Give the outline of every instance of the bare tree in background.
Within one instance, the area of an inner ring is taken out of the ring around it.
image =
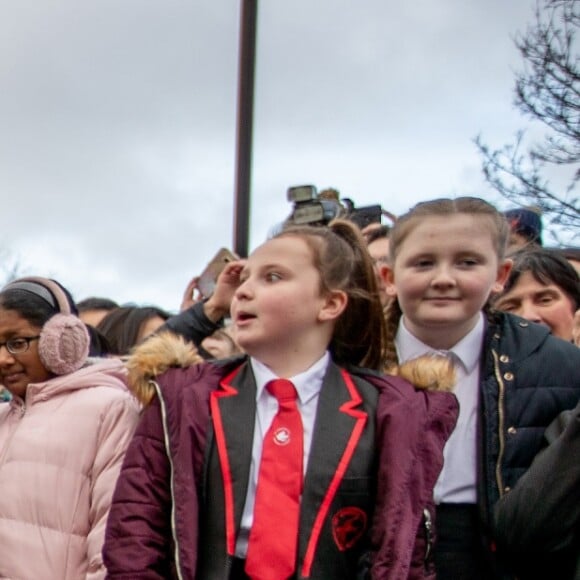
[[[0,287],[1,287],[13,280],[22,276],[22,268],[19,260],[9,251],[5,249],[0,249]]]
[[[518,206],[537,206],[550,224],[572,229],[572,233],[580,232],[580,210],[576,188],[580,177],[580,87],[579,48],[576,36],[580,22],[580,0],[538,0],[535,11],[535,20],[524,33],[516,36],[515,43],[523,59],[523,70],[516,75],[515,104],[526,117],[541,123],[545,130],[544,138],[526,147],[526,135],[524,131],[517,132],[514,143],[493,151],[479,135],[475,141],[483,157],[482,167],[487,182],[503,196]],[[560,167],[567,175],[567,184],[560,190],[553,187],[548,176],[551,170]]]

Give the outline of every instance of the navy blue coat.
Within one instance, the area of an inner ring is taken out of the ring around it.
[[[478,498],[484,534],[491,547],[493,508],[496,502],[512,488],[529,467],[542,446],[545,428],[563,411],[574,408],[580,399],[580,349],[570,343],[552,336],[547,328],[508,313],[493,313],[490,317],[482,353],[480,403],[479,489]]]

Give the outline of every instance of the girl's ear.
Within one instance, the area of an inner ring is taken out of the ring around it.
[[[508,279],[513,266],[513,261],[510,259],[506,259],[499,265],[496,280],[492,288],[492,294],[498,294],[502,292],[506,283]]]
[[[382,265],[379,272],[382,279],[384,283],[387,295],[394,298],[397,294],[395,285],[394,280],[394,271],[390,266],[386,265]]]
[[[338,318],[344,311],[348,302],[348,297],[345,291],[337,290],[333,290],[328,293],[324,299],[324,303],[318,314],[318,320],[322,322],[334,320]]]

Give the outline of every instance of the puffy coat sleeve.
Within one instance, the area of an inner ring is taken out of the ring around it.
[[[505,550],[505,554],[518,567],[533,566],[538,558],[554,557],[572,550],[577,550],[580,539],[580,431],[580,403],[574,410],[562,413],[546,431],[549,446],[539,453],[528,470],[519,480],[516,486],[495,505],[495,532],[499,548]]]
[[[382,387],[377,409],[377,424],[379,467],[376,508],[371,534],[373,547],[371,577],[380,580],[407,578],[417,579],[434,578],[434,568],[427,561],[433,539],[431,530],[426,527],[424,519],[424,510],[428,510],[431,523],[434,519],[433,489],[443,465],[443,448],[456,423],[459,405],[451,393],[415,391],[411,385],[397,378],[389,378]]]
[[[171,514],[170,465],[166,451],[159,400],[155,397],[143,414],[126,454],[114,494],[107,526],[103,555],[108,579],[130,579],[153,580],[170,578],[171,547]]]
[[[128,393],[122,393],[114,398],[103,410],[97,439],[97,448],[91,475],[90,506],[89,516],[90,520],[90,528],[87,538],[87,552],[88,562],[87,579],[94,580],[104,578],[105,570],[102,558],[102,549],[104,541],[106,522],[113,494],[125,452],[133,435],[139,416],[139,408],[135,399]]]

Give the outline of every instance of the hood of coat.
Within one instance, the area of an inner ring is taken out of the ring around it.
[[[416,388],[422,390],[450,392],[456,384],[456,371],[453,363],[451,359],[435,354],[427,354],[410,360],[391,369],[389,374],[400,377],[408,381]]]
[[[170,368],[184,368],[204,362],[194,345],[183,338],[170,332],[162,332],[152,336],[136,348],[126,362],[126,367],[128,371],[128,387],[138,400],[143,404],[148,404],[155,395],[155,379]]]
[[[135,349],[126,362],[128,373],[128,386],[131,391],[142,404],[147,405],[156,394],[155,379],[170,368],[186,368],[192,365],[205,362],[193,344],[185,341],[182,337],[169,332],[162,332],[149,338]],[[393,369],[388,373],[405,379],[419,389],[442,391],[451,391],[455,383],[455,370],[451,361],[443,357],[425,355],[416,359],[411,360]]]
[[[35,402],[45,400],[64,393],[97,386],[106,386],[122,390],[127,390],[127,372],[122,361],[118,359],[88,359],[87,363],[79,370],[69,374],[55,377],[47,381],[39,383],[32,383],[28,386],[26,396],[26,404],[29,405]]]

